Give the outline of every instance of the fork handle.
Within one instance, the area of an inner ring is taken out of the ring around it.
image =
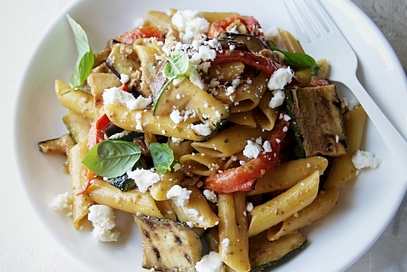
[[[355,78],[354,80],[346,82],[347,87],[352,91],[362,106],[372,122],[375,126],[388,148],[390,152],[400,167],[401,170],[404,174],[404,178],[407,179],[407,142],[403,137],[396,129],[392,124],[373,100],[358,80]]]

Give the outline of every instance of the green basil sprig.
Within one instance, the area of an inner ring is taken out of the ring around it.
[[[69,81],[70,88],[67,92],[74,90],[81,86],[90,74],[93,67],[94,61],[94,55],[86,34],[82,27],[77,23],[68,15],[66,15],[73,32],[75,41],[77,46],[78,56],[77,60],[76,65],[72,74]]]
[[[301,69],[312,67],[316,65],[317,65],[315,59],[310,56],[306,54],[299,53],[295,53],[282,50],[273,45],[269,40],[268,44],[271,49],[277,51],[281,52],[284,56],[284,58],[283,62],[287,65],[293,67],[295,67]]]
[[[156,171],[163,174],[168,170],[170,170],[170,168],[174,160],[173,150],[169,148],[170,147],[166,144],[162,143],[151,143],[150,146],[150,154],[151,154]]]
[[[82,163],[97,175],[108,178],[117,177],[132,169],[132,168],[139,159],[141,155],[141,152],[138,146],[134,143],[120,140],[107,140],[100,142],[89,151],[83,160]]]

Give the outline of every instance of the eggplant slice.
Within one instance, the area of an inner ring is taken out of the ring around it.
[[[291,129],[295,144],[295,152],[297,157],[307,157],[319,155],[334,157],[348,153],[347,140],[344,129],[343,122],[341,104],[334,85],[330,85],[293,89],[286,92],[286,108],[292,119],[293,125]]]

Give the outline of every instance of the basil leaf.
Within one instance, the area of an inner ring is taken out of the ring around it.
[[[78,56],[77,62],[69,81],[71,88],[69,91],[74,90],[81,86],[90,74],[93,67],[94,61],[94,56],[93,51],[89,43],[87,36],[85,32],[80,25],[73,20],[69,15],[66,15],[73,32],[75,41],[77,46]]]
[[[130,170],[139,159],[141,155],[141,152],[138,146],[131,142],[116,140],[105,140],[94,146],[87,154],[83,160],[82,163],[97,175],[108,178],[118,177]]]
[[[151,154],[156,171],[163,174],[168,170],[170,170],[170,168],[174,160],[173,150],[171,150],[167,144],[157,143],[151,143],[150,146],[150,154]]]
[[[171,80],[172,79],[184,76],[187,72],[189,68],[190,64],[189,63],[189,59],[188,55],[184,52],[180,51],[174,51],[171,55],[171,56],[167,58],[167,62],[164,67],[163,72],[164,76]]]
[[[290,66],[295,67],[300,69],[312,67],[316,65],[316,63],[315,59],[310,56],[306,54],[289,52],[280,49],[275,46],[269,41],[268,44],[271,49],[277,51],[281,52],[284,56],[283,62],[287,65]]]

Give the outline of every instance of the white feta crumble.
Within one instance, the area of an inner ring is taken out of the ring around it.
[[[173,199],[178,206],[184,206],[188,204],[190,196],[192,192],[192,191],[182,187],[178,185],[175,185],[169,189],[165,196],[169,199]]]
[[[205,34],[209,27],[209,23],[198,10],[178,10],[172,17],[172,23],[176,26],[179,31],[183,32],[182,39],[183,43],[190,43],[193,37],[197,34]]]
[[[252,202],[249,202],[246,207],[246,211],[249,212],[251,212],[253,210],[254,206]]]
[[[261,150],[261,146],[255,142],[248,140],[246,145],[243,151],[243,155],[248,158],[250,159],[255,158],[260,154]]]
[[[285,94],[282,90],[278,90],[273,92],[273,95],[270,101],[268,106],[273,109],[278,107],[282,105],[285,99]]]
[[[197,125],[192,124],[191,127],[194,132],[198,135],[205,136],[209,136],[212,132],[212,131],[209,124],[195,124]]]
[[[145,193],[151,185],[152,185],[160,181],[160,176],[156,173],[150,170],[141,169],[137,169],[133,171],[127,171],[127,173],[128,177],[134,180],[138,188],[141,193]]]
[[[217,197],[216,193],[210,190],[206,189],[203,192],[204,195],[206,199],[212,202],[213,203],[217,203]]]
[[[272,150],[271,145],[269,140],[268,140],[264,141],[264,142],[262,146],[263,150],[268,153],[271,152],[272,152]]]
[[[373,169],[377,168],[381,161],[379,159],[375,158],[373,154],[367,151],[358,150],[355,153],[352,157],[352,163],[354,164],[355,168],[359,170],[365,168],[369,168]]]
[[[67,192],[57,195],[49,206],[52,210],[63,213],[66,213],[67,216],[71,216],[72,214],[72,199],[69,193]]]
[[[88,220],[92,222],[93,228],[91,233],[93,237],[99,241],[104,242],[108,242],[117,241],[121,232],[113,230],[116,226],[114,221],[115,217],[113,209],[111,207],[104,205],[92,205],[89,208]]]
[[[130,78],[129,77],[127,74],[120,74],[120,82],[124,84],[128,82]]]
[[[117,87],[111,87],[113,88],[105,89],[102,95],[104,102],[105,106],[107,104],[121,104],[126,105],[126,107],[130,110],[138,110],[145,109],[152,101],[152,97],[146,98],[142,96],[138,96],[136,99],[131,93],[127,92],[126,92],[121,89]]]
[[[267,85],[268,89],[273,91],[275,90],[279,90],[283,89],[285,85],[291,83],[294,74],[290,67],[286,67],[288,68],[280,68],[273,73],[270,78]]]
[[[197,272],[221,272],[225,271],[223,264],[223,262],[220,257],[218,253],[214,251],[210,251],[207,255],[204,255],[200,261],[196,263],[195,268]]]

